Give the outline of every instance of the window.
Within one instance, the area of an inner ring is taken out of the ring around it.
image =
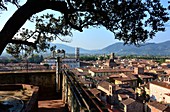
[[[165,81],[168,81],[168,78],[166,76]]]
[[[111,86],[109,90],[110,92],[111,94],[112,92],[112,88]]]

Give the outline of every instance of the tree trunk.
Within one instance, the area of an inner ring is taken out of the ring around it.
[[[51,9],[57,11],[59,11],[63,13],[67,10],[67,6],[65,2],[57,1],[41,0],[28,0],[25,4],[18,9],[11,17],[4,26],[0,33],[0,55],[1,55],[6,46],[11,40],[18,31],[24,24],[32,15],[47,9]]]

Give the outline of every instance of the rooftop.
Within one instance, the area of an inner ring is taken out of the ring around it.
[[[113,73],[116,72],[133,72],[133,70],[125,69],[90,69],[90,71],[98,73],[105,72],[110,72],[108,73],[113,72]]]
[[[160,103],[153,101],[155,102],[148,102],[148,106],[149,105],[156,108],[157,109],[162,110],[160,111],[164,111],[168,106],[164,105],[165,104],[160,104]]]
[[[126,94],[118,94],[118,96],[119,96],[123,99],[130,97]]]
[[[111,85],[111,83],[110,83],[106,81],[102,81],[97,85],[100,86],[106,89],[107,90],[109,90],[109,85]],[[112,85],[113,85],[114,84],[112,84]]]
[[[134,76],[132,75],[127,75],[127,77],[123,77],[115,78],[115,80],[122,81],[129,81],[136,80],[138,79]]]
[[[122,101],[121,103],[125,105],[128,105],[134,102],[135,102],[135,100],[131,98],[129,98],[127,99]]]
[[[91,93],[95,95],[100,94],[98,93],[102,93],[96,88],[92,88],[94,89],[90,89]]]
[[[140,78],[144,79],[153,78],[153,76],[145,75],[140,75],[142,74],[138,75]]]
[[[169,89],[170,89],[170,84],[164,82],[158,81],[153,81],[149,83],[152,84],[162,87]]]
[[[113,74],[108,77],[110,78],[117,78],[121,76],[118,74]]]

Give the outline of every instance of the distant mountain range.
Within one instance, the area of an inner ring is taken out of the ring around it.
[[[52,46],[56,45],[56,49],[63,49],[67,52],[66,53],[72,54],[75,53],[75,47],[68,46],[63,44],[53,44],[52,42],[51,46]],[[97,51],[95,50],[89,50],[81,48],[80,49],[80,53],[87,54],[92,53],[93,51]]]
[[[157,43],[147,43],[143,44],[139,47],[137,47],[133,45],[123,45],[125,44],[118,42],[120,43],[116,43],[108,46],[102,49],[96,50],[89,50],[81,48],[80,49],[80,54],[109,54],[113,52],[117,55],[170,55],[170,41],[165,41],[167,42]],[[74,54],[75,52],[75,47],[71,47],[63,44],[56,44],[52,43],[51,46],[57,45],[57,49],[63,49],[67,52],[65,53]],[[50,56],[50,50],[48,50],[46,54],[45,52],[46,56],[48,53]],[[3,56],[7,53],[5,53],[1,56]]]
[[[140,47],[139,47],[132,45],[123,45],[125,44],[118,42],[120,43],[116,43],[108,46],[102,49],[96,50],[88,50],[81,48],[80,49],[80,53],[85,54],[109,54],[113,52],[118,55],[170,55],[170,41],[165,41],[167,42],[157,43],[149,43],[141,44]],[[66,50],[66,53],[75,53],[75,49],[76,48],[72,47],[66,45],[60,44],[56,44],[57,48]]]
[[[165,41],[167,42],[157,43],[151,43],[141,44],[140,47],[137,47],[133,45],[125,45],[122,43],[116,43],[111,45],[107,47],[102,49],[101,52],[104,52],[109,53],[114,52],[115,54],[124,55],[170,55],[170,41]]]

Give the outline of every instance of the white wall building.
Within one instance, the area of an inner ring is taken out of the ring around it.
[[[159,81],[161,82],[153,81],[149,84],[150,92],[150,96],[152,100],[155,100],[159,102],[163,102],[167,104],[170,104],[170,85],[167,83],[163,82]]]
[[[44,61],[40,63],[41,65],[48,64],[49,66],[56,65],[56,58],[47,58],[49,59],[44,59]]]
[[[61,60],[62,65],[66,65],[69,69],[78,68],[80,67],[80,61],[78,59],[74,58],[65,58]],[[48,59],[44,59],[44,62],[40,64],[42,65],[45,64],[48,64],[50,66],[56,66],[57,68],[58,63],[56,58],[50,58]]]
[[[62,65],[66,65],[69,69],[78,68],[80,67],[80,61],[78,59],[74,58],[66,58],[62,59]]]
[[[50,66],[56,66],[57,69],[58,67],[57,68],[58,65],[57,58],[55,58],[55,56],[58,57],[58,56],[62,58],[59,59],[61,59],[61,63],[62,65],[61,66],[65,65],[68,69],[79,68],[80,67],[79,54],[79,48],[77,48],[79,47],[75,48],[75,58],[63,58],[61,57],[65,57],[65,52],[64,50],[58,50],[54,52],[53,51],[53,55],[52,58],[44,59],[44,62],[40,63],[43,65],[44,64],[48,64]],[[60,56],[63,55],[64,55],[64,56]]]

